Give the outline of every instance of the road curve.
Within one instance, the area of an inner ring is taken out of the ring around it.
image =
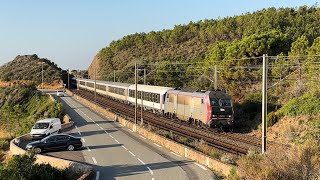
[[[70,133],[82,137],[85,147],[77,152],[53,152],[47,154],[54,156],[67,157],[66,159],[74,160],[91,164],[96,172],[96,179],[146,179],[150,180],[155,179],[193,179],[214,179],[214,174],[208,169],[192,161],[182,157],[154,143],[122,126],[118,123],[107,119],[96,112],[85,106],[72,97],[67,96],[61,97],[57,97],[53,94],[56,99],[63,104],[63,107],[75,123],[75,127],[68,131]],[[76,153],[77,155],[73,157],[69,153]],[[78,154],[83,155],[82,157]]]

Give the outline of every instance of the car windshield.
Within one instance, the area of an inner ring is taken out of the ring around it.
[[[213,98],[209,101],[211,101],[211,105],[214,106],[219,106],[219,99],[215,98]]]
[[[35,124],[33,129],[47,129],[49,125],[49,123],[37,123]]]
[[[231,106],[231,100],[229,99],[220,99],[221,105],[222,106]]]

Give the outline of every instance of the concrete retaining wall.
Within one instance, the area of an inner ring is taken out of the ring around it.
[[[141,135],[172,151],[178,154],[187,158],[195,161],[215,171],[220,171],[223,175],[228,176],[230,172],[230,171],[234,166],[226,164],[220,161],[195,150],[166,138],[155,133],[148,131],[148,130],[136,125],[129,121],[123,118],[118,116],[111,112],[101,107],[94,104],[87,100],[76,95],[74,95],[69,91],[67,89],[67,94],[74,97],[84,104],[94,109],[104,115],[110,119],[117,121],[121,124],[137,132]]]

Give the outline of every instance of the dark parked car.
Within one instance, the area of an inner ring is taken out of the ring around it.
[[[78,148],[81,148],[82,146],[82,142],[80,137],[76,137],[71,135],[65,134],[53,134],[55,135],[51,135],[39,141],[35,141],[28,144],[27,144],[26,148],[27,150],[34,149],[38,153],[45,151],[63,150],[67,150],[72,151]]]

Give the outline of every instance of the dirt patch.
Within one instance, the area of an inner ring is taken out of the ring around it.
[[[0,81],[0,87],[3,88],[12,86],[18,84],[29,84],[33,83],[33,81],[27,80],[16,80],[12,81]]]
[[[280,120],[276,124],[271,127],[270,126],[267,130],[267,137],[268,141],[273,141],[284,144],[290,144],[294,138],[298,137],[302,137],[305,133],[308,127],[308,123],[307,123],[310,118],[310,116],[299,116],[297,117],[285,117]],[[248,134],[250,135],[261,138],[261,128],[260,128],[256,130]]]
[[[48,84],[49,83],[44,83],[42,87],[42,84],[38,85],[37,88],[38,89],[43,89],[41,88],[46,89],[53,90],[62,89],[64,88],[63,83],[63,81],[61,80],[54,80],[52,83]]]

